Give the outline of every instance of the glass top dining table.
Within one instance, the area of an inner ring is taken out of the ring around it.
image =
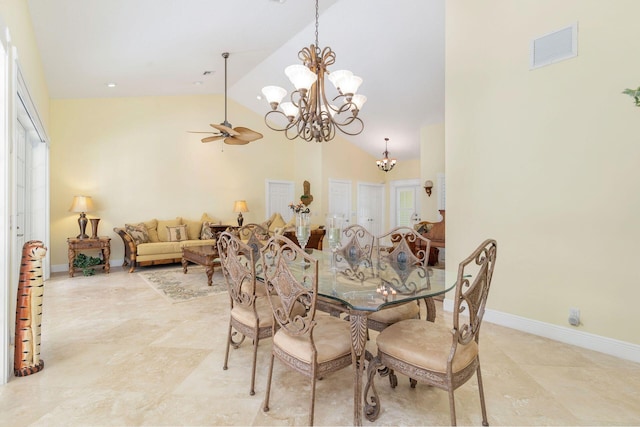
[[[335,263],[331,264],[333,255],[329,250],[305,250],[318,261],[318,308],[332,313],[347,312],[349,317],[352,345],[352,358],[354,370],[354,425],[362,425],[363,404],[362,387],[362,369],[356,368],[364,366],[367,340],[367,317],[372,313],[402,303],[423,299],[427,304],[427,320],[433,320],[435,316],[435,306],[432,297],[444,294],[455,286],[456,274],[449,274],[450,279],[446,280],[445,270],[404,263],[386,262],[378,259],[355,261],[339,255],[335,256]],[[294,263],[289,267],[293,275],[302,277],[306,267],[303,263]]]

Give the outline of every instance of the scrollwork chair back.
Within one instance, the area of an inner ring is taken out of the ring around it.
[[[262,261],[267,294],[272,309],[274,320],[274,330],[271,360],[263,409],[268,412],[274,361],[276,357],[289,368],[311,378],[311,389],[309,419],[309,425],[313,425],[314,413],[316,380],[331,372],[347,367],[352,363],[350,330],[348,322],[325,314],[319,314],[316,308],[318,292],[318,261],[285,236],[275,235],[270,239],[262,250]]]
[[[256,284],[256,265],[253,248],[229,232],[223,232],[218,236],[217,244],[221,267],[227,286],[230,299],[230,316],[224,364],[223,369],[227,370],[230,347],[237,349],[247,336],[253,341],[253,359],[250,395],[255,395],[255,376],[258,344],[260,339],[272,336],[272,317],[268,302],[264,296],[257,292],[259,288]]]

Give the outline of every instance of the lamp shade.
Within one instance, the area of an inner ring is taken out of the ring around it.
[[[243,213],[244,212],[249,212],[246,201],[244,200],[238,200],[234,202],[234,205],[233,212]]]
[[[91,212],[94,208],[93,202],[91,196],[74,196],[71,207],[69,209],[70,212],[74,212],[78,213],[85,212]]]
[[[317,75],[310,70],[306,66],[297,64],[296,65],[292,65],[285,68],[285,73],[297,90],[303,89],[308,91],[311,87],[317,80]]]
[[[271,103],[279,104],[286,95],[287,91],[283,88],[276,86],[267,86],[262,89],[262,92],[265,96],[268,102]]]

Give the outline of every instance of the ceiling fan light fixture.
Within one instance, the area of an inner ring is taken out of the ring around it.
[[[204,143],[224,139],[224,144],[235,145],[244,145],[263,137],[263,135],[248,128],[244,127],[235,127],[234,129],[227,119],[227,60],[229,56],[228,51],[221,54],[225,61],[224,64],[225,71],[224,80],[224,121],[218,125],[214,124],[209,125],[219,132],[193,132],[196,133],[209,133],[214,135],[212,136],[206,137],[201,140]]]

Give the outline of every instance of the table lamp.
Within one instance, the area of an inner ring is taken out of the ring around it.
[[[238,200],[234,202],[234,206],[233,211],[238,213],[237,221],[239,226],[241,227],[243,223],[243,218],[242,213],[245,212],[249,212],[248,209],[247,204],[245,200]]]
[[[80,230],[80,234],[76,237],[80,239],[85,239],[89,237],[85,232],[87,223],[88,221],[86,217],[85,213],[93,210],[94,208],[92,200],[90,196],[74,196],[71,207],[69,209],[70,212],[80,213],[78,220]]]

